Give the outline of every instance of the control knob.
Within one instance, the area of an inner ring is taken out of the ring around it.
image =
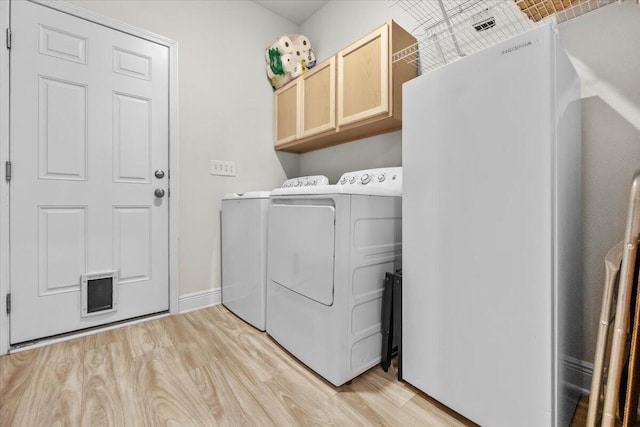
[[[351,177],[349,181],[350,184],[354,184],[355,183],[357,178],[354,176],[355,177]]]
[[[386,177],[386,175],[384,174],[380,174],[378,177],[378,182],[382,182],[385,181]]]
[[[361,178],[361,181],[363,185],[365,185],[369,183],[371,181],[372,177],[370,174],[363,174]]]

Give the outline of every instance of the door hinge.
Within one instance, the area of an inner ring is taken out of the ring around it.
[[[11,39],[12,35],[11,30],[12,29],[8,28],[6,30],[6,45],[7,49],[11,49]]]
[[[6,161],[5,166],[5,177],[7,182],[10,182],[12,177],[12,164],[10,161]]]
[[[8,293],[6,296],[6,313],[9,314],[11,313],[11,293]]]

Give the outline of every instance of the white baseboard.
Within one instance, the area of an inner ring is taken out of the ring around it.
[[[581,394],[588,395],[590,390],[593,372],[593,364],[579,359],[566,356],[564,359],[564,364],[567,382],[574,388],[580,391]]]
[[[182,313],[222,303],[221,302],[221,288],[187,294],[179,297],[179,312]]]

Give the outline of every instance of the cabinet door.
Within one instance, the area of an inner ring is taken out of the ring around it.
[[[301,137],[306,137],[330,130],[335,128],[335,95],[336,91],[335,82],[335,56],[318,65],[302,77],[300,93],[301,98],[300,103],[302,107],[301,116]]]
[[[275,102],[275,145],[277,146],[295,140],[298,133],[298,116],[299,112],[298,101],[298,92],[299,88],[298,81],[296,81],[284,86],[276,91],[274,96]]]
[[[366,119],[389,112],[389,64],[388,25],[384,25],[355,43],[338,53],[338,125],[344,125]]]

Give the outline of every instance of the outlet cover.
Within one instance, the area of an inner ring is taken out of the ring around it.
[[[211,167],[210,171],[211,175],[232,176],[236,176],[235,162],[227,161],[215,160],[211,160]]]

